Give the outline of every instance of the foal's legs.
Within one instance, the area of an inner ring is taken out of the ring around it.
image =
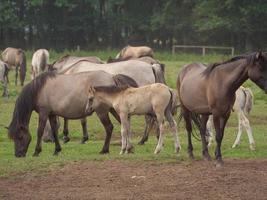
[[[173,134],[174,140],[174,144],[176,154],[177,153],[179,152],[181,148],[178,136],[177,125],[170,111],[166,111],[165,118],[166,116],[167,121],[168,121]]]
[[[232,147],[233,148],[234,148],[240,144],[241,137],[242,133],[243,126],[242,125],[242,119],[240,113],[238,115],[238,133],[234,143]]]
[[[164,125],[163,121],[164,113],[163,115],[164,111],[162,112],[158,112],[155,110],[154,110],[156,114],[158,123],[159,124],[160,132],[158,143],[154,152],[154,154],[158,154],[161,150],[163,145],[163,141],[164,137],[163,139]]]
[[[61,150],[61,148],[58,137],[58,128],[57,119],[55,115],[50,115],[49,117],[49,121],[51,126],[52,134],[54,138],[55,142],[55,150],[54,155],[58,155],[58,154]]]
[[[126,149],[126,153],[133,153],[133,145],[131,144],[132,134],[130,126],[131,126],[130,120],[130,116],[128,116],[127,126],[128,124],[127,130],[127,134]]]
[[[128,119],[128,115],[124,113],[122,113],[120,114],[121,124],[121,144],[122,142],[121,150],[120,154],[121,154],[125,153],[127,145],[128,130],[129,126],[128,123],[129,123]]]
[[[104,127],[106,132],[106,136],[104,145],[101,151],[99,152],[102,154],[109,153],[109,147],[112,134],[113,129],[113,125],[109,117],[108,112],[100,112],[96,111],[96,113]]]
[[[202,153],[204,160],[211,160],[211,158],[208,151],[208,147],[206,137],[206,133],[207,129],[206,128],[207,122],[209,118],[209,115],[201,115],[201,129],[200,131],[202,143]]]
[[[42,140],[42,138],[44,130],[46,123],[48,117],[47,114],[40,112],[39,113],[39,120],[38,124],[37,137],[37,142],[33,156],[38,156],[39,154],[42,150],[41,144]]]
[[[230,115],[230,111],[226,116],[213,116],[214,125],[216,132],[216,140],[217,144],[215,152],[216,162],[216,166],[220,167],[221,165],[222,167],[223,163],[221,152],[221,144],[224,134],[224,132],[225,126]]]

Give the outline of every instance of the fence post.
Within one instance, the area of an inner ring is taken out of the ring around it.
[[[234,46],[233,48],[232,46],[231,51],[232,56],[234,56]]]
[[[205,53],[205,47],[202,47],[202,56],[205,56],[206,51]]]

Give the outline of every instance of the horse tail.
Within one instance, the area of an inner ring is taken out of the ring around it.
[[[38,95],[40,91],[43,87],[48,78],[54,76],[54,73],[49,72],[40,75],[35,79],[26,85],[22,90],[16,101],[12,119],[8,129],[8,134],[10,138],[19,138],[21,133],[20,129],[23,129],[28,130],[28,127],[32,111],[34,110],[36,106],[36,102]]]
[[[243,92],[246,94],[245,103],[244,110],[247,115],[249,114],[252,109],[254,100],[254,96],[250,88],[243,88]]]
[[[114,83],[115,81],[116,86],[120,87],[124,86],[133,87],[138,87],[138,86],[135,80],[128,76],[121,74],[118,74],[116,75],[113,76]]]
[[[152,65],[152,69],[155,79],[155,83],[161,83],[166,84],[164,73],[164,71],[162,71],[162,66],[159,64],[154,64]],[[159,68],[156,67],[159,66]]]
[[[40,59],[40,67],[42,72],[46,70],[45,69],[47,64],[47,57],[45,52],[43,50],[42,53],[40,57],[41,61]]]

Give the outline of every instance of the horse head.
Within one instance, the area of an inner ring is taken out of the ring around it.
[[[267,57],[266,53],[263,53],[260,51],[254,54],[251,60],[251,64],[248,69],[248,77],[254,82],[262,89],[267,93]]]

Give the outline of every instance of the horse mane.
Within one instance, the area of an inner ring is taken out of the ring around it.
[[[229,59],[229,60],[223,62],[219,62],[208,65],[206,69],[205,69],[203,73],[204,75],[208,75],[217,67],[221,65],[227,64],[237,61],[241,59],[246,59],[248,63],[252,63],[254,60],[256,55],[255,51],[254,53],[241,55],[237,56],[234,57]]]
[[[108,58],[107,63],[112,63],[124,61],[130,60],[132,58],[129,56],[126,57],[122,58],[124,57],[114,58],[109,57],[109,60]]]
[[[43,87],[48,79],[56,76],[57,75],[53,72],[45,72],[36,77],[36,79],[35,79],[26,85],[22,90],[16,101],[15,106],[13,113],[13,117],[8,129],[8,134],[10,138],[18,138],[22,136],[17,134],[21,132],[22,131],[17,131],[22,128],[27,129],[28,129],[28,126],[32,111],[35,109],[35,106],[38,95],[40,91]]]
[[[120,87],[126,85],[130,87],[138,87],[138,86],[135,80],[128,76],[121,74],[118,74],[116,75],[113,76],[114,83],[115,81],[116,86]]]
[[[66,58],[71,57],[69,56],[71,55],[67,54],[61,57],[56,61],[52,64],[63,62]]]

